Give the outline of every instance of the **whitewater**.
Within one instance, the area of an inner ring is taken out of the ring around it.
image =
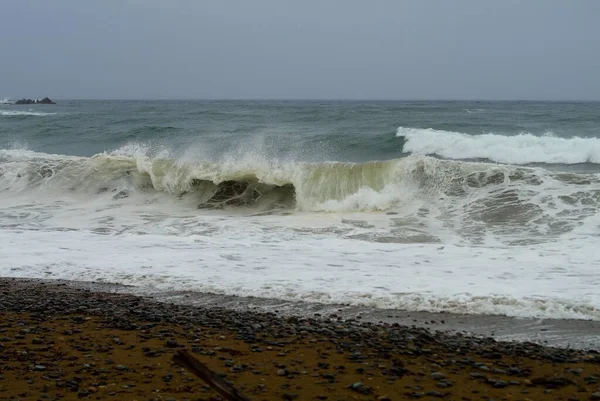
[[[400,127],[397,131],[397,136],[405,138],[407,142],[406,151],[421,154],[431,154],[452,159],[481,159],[510,164],[528,164],[537,163],[560,164],[580,164],[587,163],[600,164],[600,138],[583,138],[579,137],[565,138],[558,137],[550,133],[538,136],[527,133],[521,133],[511,136],[498,135],[491,133],[487,133],[479,135],[470,135],[458,132],[450,132],[441,130],[408,128]]]
[[[596,251],[600,228],[600,138],[594,137],[597,105],[420,103],[286,102],[72,102],[52,108],[0,109],[0,276],[51,278],[126,284],[150,291],[188,291],[390,309],[545,318],[600,320],[600,260]],[[581,118],[569,126],[562,116],[578,108]]]

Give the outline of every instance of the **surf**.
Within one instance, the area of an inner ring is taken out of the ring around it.
[[[22,150],[0,150],[0,188],[7,193],[34,191],[50,196],[61,196],[66,193],[78,193],[90,197],[111,195],[110,202],[136,195],[143,197],[155,193],[164,193],[177,199],[185,198],[201,209],[247,208],[266,209],[287,209],[310,212],[392,211],[397,209],[436,205],[440,208],[457,213],[465,218],[483,220],[491,225],[518,219],[529,221],[549,215],[546,206],[553,208],[552,216],[562,210],[570,213],[583,212],[591,207],[597,210],[600,200],[600,177],[596,174],[579,174],[564,172],[552,172],[540,168],[445,160],[422,155],[413,155],[397,159],[361,163],[339,162],[320,162],[316,163],[272,160],[248,155],[244,157],[225,157],[215,161],[209,161],[171,158],[164,154],[150,156],[145,148],[129,148],[87,157],[45,154]]]
[[[339,162],[288,162],[272,161],[259,158],[225,158],[219,161],[186,161],[170,158],[145,156],[137,148],[132,155],[125,156],[122,150],[110,153],[99,154],[89,158],[14,150],[0,151],[0,167],[3,171],[2,180],[7,190],[24,190],[43,187],[48,190],[88,192],[97,194],[120,190],[144,192],[154,191],[167,193],[178,197],[194,195],[197,199],[199,207],[217,207],[261,204],[268,198],[272,204],[308,211],[386,210],[420,193],[424,196],[442,192],[457,193],[468,187],[479,187],[491,182],[500,182],[518,177],[510,174],[511,168],[442,161],[426,156],[410,156],[405,158],[361,163]]]
[[[395,136],[404,138],[405,142],[403,148],[404,152],[415,154],[434,155],[448,159],[461,160],[486,160],[501,163],[521,165],[538,163],[553,164],[572,164],[587,163],[600,164],[600,138],[592,138],[574,137],[566,138],[554,136],[550,133],[542,136],[537,136],[530,133],[523,133],[509,136],[490,133],[475,135],[442,130],[399,127]]]

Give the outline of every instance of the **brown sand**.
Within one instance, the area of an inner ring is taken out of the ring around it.
[[[227,327],[208,327],[180,317],[172,323],[128,320],[126,329],[115,328],[115,315],[124,301],[117,296],[87,293],[86,298],[97,297],[93,302],[103,304],[90,313],[67,314],[9,311],[0,313],[0,400],[69,400],[73,399],[128,400],[220,400],[217,394],[200,380],[171,362],[172,355],[181,347],[192,351],[199,360],[234,384],[241,393],[253,400],[393,400],[442,398],[446,400],[581,400],[600,399],[600,359],[595,353],[581,354],[574,359],[554,361],[539,347],[529,356],[506,352],[482,352],[480,344],[474,344],[472,349],[453,350],[434,339],[425,347],[390,348],[385,337],[367,336],[360,344],[350,330],[348,336],[306,332],[274,338],[262,337],[256,341],[240,339],[240,332]],[[66,290],[61,292],[48,292],[48,297],[62,296],[55,303],[79,296]],[[16,290],[5,285],[0,297],[15,299]],[[1,310],[16,309],[16,305],[0,301]],[[130,308],[145,309],[145,304],[130,303]],[[114,313],[106,309],[114,302]],[[25,299],[23,309],[30,309]],[[369,330],[378,331],[377,325]]]

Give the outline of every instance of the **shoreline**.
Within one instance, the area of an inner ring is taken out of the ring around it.
[[[600,399],[600,352],[545,347],[529,342],[502,342],[490,338],[437,331],[391,323],[376,324],[338,316],[283,316],[273,313],[235,310],[214,305],[192,305],[158,302],[152,298],[108,291],[86,288],[87,284],[0,278],[0,399],[92,399],[151,400],[218,399],[209,387],[171,362],[171,358],[178,349],[187,348],[215,372],[230,381],[245,395],[254,400],[338,400],[342,399],[383,400],[438,398],[471,400],[490,399],[555,400]]]
[[[279,316],[293,315],[310,318],[316,314],[322,316],[336,315],[343,320],[356,320],[376,324],[380,323],[419,327],[434,331],[440,331],[494,338],[499,341],[527,341],[550,347],[600,350],[600,321],[577,319],[556,319],[515,317],[500,315],[459,314],[444,312],[409,311],[394,309],[381,309],[369,307],[334,304],[307,303],[295,301],[284,301],[275,299],[251,297],[242,297],[200,293],[186,291],[178,292],[154,292],[134,291],[133,294],[149,296],[158,301],[186,305],[216,305],[239,311],[272,312]]]
[[[218,307],[240,312],[271,313],[279,317],[292,316],[311,318],[317,315],[325,317],[334,315],[342,320],[355,320],[367,323],[398,324],[404,326],[414,326],[431,330],[493,338],[498,341],[512,341],[531,342],[550,347],[600,350],[600,321],[577,319],[554,319],[514,317],[498,315],[457,314],[445,312],[433,312],[411,311],[333,304],[308,303],[265,298],[233,296],[186,291],[154,291],[133,286],[111,283],[48,279],[8,278],[0,277],[0,284],[5,280],[15,280],[22,283],[53,285],[65,285],[69,287],[95,292],[102,292],[138,296],[157,302],[196,307]]]

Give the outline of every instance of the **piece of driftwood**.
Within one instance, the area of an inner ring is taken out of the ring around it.
[[[240,394],[236,389],[199,361],[193,356],[185,350],[181,350],[173,356],[173,361],[178,365],[186,369],[204,381],[214,389],[222,396],[226,399],[232,401],[249,401],[249,399]]]

